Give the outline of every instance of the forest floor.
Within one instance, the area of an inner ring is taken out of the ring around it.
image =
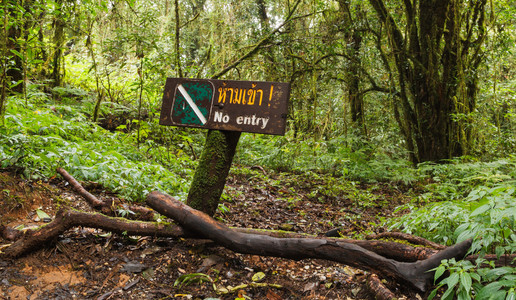
[[[332,262],[314,259],[297,261],[279,258],[237,254],[206,240],[193,240],[116,235],[90,228],[74,228],[62,235],[53,243],[17,259],[10,260],[0,257],[0,299],[235,299],[239,298],[250,299],[375,299],[365,284],[367,272]],[[329,193],[320,186],[332,189],[321,177],[280,173],[267,174],[259,168],[244,170],[229,175],[222,208],[215,217],[229,226],[268,229],[278,229],[318,235],[338,226],[347,228],[346,234],[381,232],[386,230],[379,225],[381,219],[391,217],[395,207],[410,200],[406,188],[400,188],[391,183],[360,186],[356,188],[367,192],[372,198],[365,204],[341,192]],[[47,182],[25,180],[4,169],[0,174],[0,223],[13,227],[20,225],[28,228],[40,226],[43,222],[36,212],[39,208],[52,218],[60,207],[68,206],[87,211],[92,211],[83,199],[58,175]],[[391,281],[383,281],[401,299],[421,299],[426,297]],[[87,190],[101,199],[116,197],[93,183],[82,183]],[[8,241],[0,239],[0,250],[8,245]]]

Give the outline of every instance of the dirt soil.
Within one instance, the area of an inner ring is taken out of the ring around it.
[[[278,258],[238,254],[205,240],[193,240],[116,235],[90,228],[75,228],[68,231],[52,243],[18,259],[10,260],[0,257],[0,299],[240,299],[375,299],[364,283],[368,273],[341,264],[320,260],[306,260],[296,261]],[[375,201],[363,206],[343,193],[329,193],[319,187],[325,183],[320,179],[288,174],[268,174],[258,168],[230,174],[223,202],[216,218],[230,226],[284,230],[319,235],[337,226],[345,226],[349,235],[383,231],[378,220],[391,216],[393,208],[409,199],[404,192],[391,184],[359,187],[369,192]],[[10,172],[0,172],[0,224],[19,228],[34,228],[49,221],[42,211],[52,218],[60,207],[68,206],[87,211],[91,211],[83,199],[75,193],[61,177],[57,176],[45,182],[24,180]],[[421,299],[426,297],[390,281],[383,281],[400,299]],[[91,183],[83,183],[85,188],[101,199],[116,196]],[[0,238],[0,251],[10,244]]]

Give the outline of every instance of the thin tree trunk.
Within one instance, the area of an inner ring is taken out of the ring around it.
[[[175,6],[175,39],[176,69],[179,78],[183,77],[182,69],[181,65],[180,38],[180,27],[179,6],[179,1],[175,0],[174,4]]]
[[[54,19],[54,38],[53,36],[54,50],[53,60],[52,64],[53,68],[51,76],[53,81],[52,82],[53,87],[60,86],[62,77],[62,61],[63,55],[64,33],[65,23],[63,19],[63,13],[61,12],[63,8],[63,0],[56,1],[56,11],[58,12]]]
[[[5,0],[6,13],[4,17],[8,21],[10,17],[12,24],[9,24],[5,27],[8,28],[7,33],[6,47],[7,49],[7,61],[11,60],[15,62],[13,67],[7,67],[6,73],[7,83],[9,94],[16,93],[23,93],[23,61],[19,54],[22,54],[22,48],[20,43],[22,31],[21,31],[23,20],[20,20],[21,16],[20,12],[14,11],[8,5],[9,0]],[[14,4],[15,9],[19,8],[23,3]],[[13,87],[9,82],[15,82]]]
[[[0,89],[1,87],[0,96],[0,126],[5,125],[5,119],[4,119],[6,107],[7,95],[8,88],[7,69],[8,48],[7,48],[9,36],[8,27],[8,15],[9,14],[5,13],[2,21],[3,25],[3,29],[2,36],[3,38],[2,55],[0,59],[1,68],[0,81]],[[4,12],[7,12],[7,6],[8,0],[3,0],[3,4],[2,2]]]

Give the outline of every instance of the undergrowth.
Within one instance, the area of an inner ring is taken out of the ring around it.
[[[366,143],[358,144],[353,142],[353,137],[339,137],[329,140],[308,138],[304,140],[295,140],[291,132],[287,132],[286,136],[272,136],[249,134],[242,135],[236,160],[245,165],[261,165],[267,168],[279,171],[300,172],[312,172],[327,173],[337,177],[343,177],[348,180],[372,183],[384,181],[391,181],[409,184],[420,179],[415,169],[411,167],[411,163],[400,155],[396,156],[388,155],[377,150],[372,144]],[[405,153],[400,148],[400,153]]]
[[[486,254],[495,254],[498,258],[505,254],[516,254],[516,157],[485,163],[481,162],[465,163],[457,159],[443,165],[424,164],[418,170],[432,182],[426,185],[427,192],[421,195],[415,202],[399,207],[398,211],[410,211],[397,219],[387,220],[392,229],[397,229],[444,244],[449,245],[469,239],[474,240],[469,254],[479,254],[479,258],[474,265],[467,261],[445,260],[436,272],[436,279],[447,270],[450,275],[440,282],[428,299],[433,298],[441,287],[445,289],[442,299],[516,299],[516,268],[507,266],[498,267],[484,259]]]
[[[30,102],[26,105],[13,97],[11,101],[17,101],[17,105],[9,105],[5,116],[6,126],[0,128],[0,163],[2,168],[15,167],[20,170],[25,177],[33,179],[49,178],[54,176],[57,167],[62,167],[79,180],[94,181],[130,200],[142,200],[151,190],[160,190],[184,198],[188,190],[189,182],[193,174],[194,164],[190,156],[181,151],[166,148],[150,139],[138,144],[134,135],[121,132],[109,132],[92,123],[77,109],[71,106],[36,104]]]

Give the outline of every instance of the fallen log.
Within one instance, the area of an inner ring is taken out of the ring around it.
[[[124,233],[139,236],[151,236],[175,238],[205,238],[204,236],[185,230],[179,226],[171,224],[166,225],[155,222],[132,221],[127,219],[107,216],[100,213],[91,213],[74,210],[61,209],[56,215],[53,221],[34,230],[21,231],[5,226],[0,226],[0,237],[10,241],[16,241],[9,250],[5,251],[7,256],[18,257],[34,249],[38,249],[42,245],[54,240],[68,229],[79,226],[101,229],[115,233]],[[436,250],[420,247],[413,247],[408,245],[385,241],[340,239],[324,238],[311,235],[282,231],[267,230],[244,228],[230,228],[235,231],[246,234],[253,234],[281,238],[301,238],[322,239],[337,242],[344,242],[354,244],[385,257],[400,261],[411,262],[427,258],[436,252]]]
[[[343,242],[355,244],[384,257],[404,262],[414,262],[419,260],[423,260],[437,253],[438,251],[434,249],[425,247],[416,247],[409,245],[390,241],[376,240],[358,240],[338,238],[314,236],[309,234],[298,233],[286,231],[269,230],[246,228],[232,228],[232,229],[242,233],[265,235],[280,238],[312,238]]]
[[[410,234],[399,232],[385,232],[366,236],[367,240],[389,239],[394,239],[406,241],[411,243],[411,244],[424,246],[439,250],[445,250],[446,246],[436,243],[421,237],[414,236]]]
[[[319,258],[339,262],[350,266],[386,276],[408,285],[421,291],[425,291],[432,282],[433,274],[430,270],[440,265],[441,260],[453,258],[460,259],[464,257],[471,245],[471,239],[460,243],[439,252],[424,260],[410,263],[398,261],[386,258],[352,243],[312,238],[279,238],[263,235],[242,233],[232,229],[216,221],[209,216],[188,206],[168,195],[158,192],[152,192],[147,197],[146,201],[149,206],[158,212],[173,219],[186,230],[196,233],[238,253],[280,257],[297,260],[308,258]]]

